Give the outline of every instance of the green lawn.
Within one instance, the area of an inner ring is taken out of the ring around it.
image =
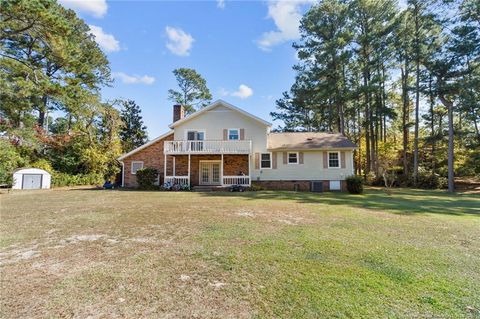
[[[297,193],[289,192],[205,193],[75,190],[17,192],[1,195],[0,246],[1,278],[0,317],[63,318],[159,317],[180,318],[480,318],[480,195],[449,195],[438,191],[396,190],[390,196],[379,190],[368,190],[365,195]]]

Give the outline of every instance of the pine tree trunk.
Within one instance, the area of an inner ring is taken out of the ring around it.
[[[418,178],[419,155],[418,145],[419,133],[419,109],[420,91],[419,87],[420,75],[420,63],[417,57],[416,66],[416,90],[415,113],[415,117],[414,140],[414,170],[413,174],[414,180],[414,185],[417,186]]]
[[[406,66],[404,71],[403,67],[401,70],[402,75],[402,92],[403,98],[402,113],[402,119],[403,141],[403,165],[404,175],[408,177],[408,159],[407,155],[408,145],[408,108],[409,110],[408,103],[408,91],[407,87],[406,87],[408,83],[407,78],[408,80],[408,74]],[[404,63],[407,65],[407,62]]]
[[[454,137],[453,114],[453,101],[447,100],[444,96],[440,95],[439,97],[443,104],[447,107],[448,113],[448,171],[448,192],[455,192],[454,179]]]

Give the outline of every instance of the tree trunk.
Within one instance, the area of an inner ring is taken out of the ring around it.
[[[408,137],[409,133],[408,128],[408,113],[409,111],[408,90],[406,86],[408,85],[408,74],[407,67],[401,69],[402,85],[402,95],[403,99],[402,110],[402,119],[403,141],[403,172],[405,176],[408,176],[408,159],[407,155],[408,147]],[[404,63],[407,65],[407,62]]]
[[[455,192],[454,179],[454,137],[453,114],[453,101],[447,100],[444,96],[440,95],[439,97],[443,104],[447,107],[448,113],[448,152],[448,192]]]

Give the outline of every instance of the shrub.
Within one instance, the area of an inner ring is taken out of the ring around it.
[[[420,171],[417,180],[417,187],[427,189],[442,189],[447,188],[448,183],[448,179],[445,177],[440,176],[437,174],[433,174],[430,172],[424,172]]]
[[[346,178],[347,188],[348,192],[352,194],[359,194],[363,193],[364,187],[364,181],[362,177],[360,176],[353,175]]]
[[[259,184],[255,183],[252,183],[250,187],[247,189],[250,191],[260,191],[265,190],[265,188]]]
[[[65,173],[57,172],[52,173],[52,185],[55,187],[71,186],[92,185],[103,185],[103,176],[100,174],[82,174],[72,175]]]
[[[142,189],[147,190],[151,190],[156,188],[155,183],[157,179],[158,175],[158,173],[157,169],[153,168],[143,168],[145,169],[141,169],[136,172],[136,177],[139,188]]]

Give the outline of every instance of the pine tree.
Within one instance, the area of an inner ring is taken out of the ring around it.
[[[120,135],[122,143],[122,148],[124,152],[128,152],[146,143],[148,139],[146,128],[143,122],[141,114],[141,110],[139,106],[132,100],[127,100],[122,102],[121,119],[123,123],[123,127],[120,131]]]

